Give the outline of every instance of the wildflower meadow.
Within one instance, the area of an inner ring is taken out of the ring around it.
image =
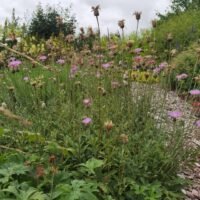
[[[194,1],[189,7],[178,10],[174,9],[164,16],[159,16],[151,21],[151,28],[140,30],[140,23],[143,18],[143,10],[134,10],[130,15],[135,25],[131,34],[126,33],[126,18],[115,22],[120,32],[104,34],[101,30],[101,5],[93,5],[85,12],[91,15],[96,23],[96,27],[83,27],[75,33],[76,19],[69,14],[64,16],[55,9],[45,9],[38,7],[30,24],[18,24],[15,15],[10,21],[6,20],[0,29],[0,93],[0,200],[163,200],[200,199],[200,193],[200,87],[200,40],[199,8]],[[191,27],[193,27],[193,32],[187,33]],[[54,31],[51,35],[49,30]],[[48,24],[45,19],[49,20]]]

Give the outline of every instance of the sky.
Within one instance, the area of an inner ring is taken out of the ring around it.
[[[16,11],[16,16],[20,16],[22,22],[22,20],[31,18],[31,14],[39,2],[45,6],[46,4],[55,5],[59,3],[62,7],[67,7],[72,3],[72,13],[74,13],[77,19],[78,23],[77,27],[86,27],[91,26],[95,28],[97,27],[96,23],[96,19],[91,11],[91,6],[100,5],[101,9],[99,19],[102,33],[106,34],[108,29],[110,33],[111,32],[117,32],[119,29],[118,24],[117,26],[118,21],[124,19],[125,21],[125,33],[130,33],[136,29],[136,23],[135,16],[132,15],[136,11],[141,11],[142,13],[140,24],[141,29],[150,27],[152,19],[156,18],[156,12],[164,13],[168,9],[170,4],[170,0],[0,0],[1,5],[0,8],[0,24],[2,24],[6,17],[10,17],[14,7]]]

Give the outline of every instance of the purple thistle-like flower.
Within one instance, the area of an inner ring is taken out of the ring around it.
[[[139,54],[141,53],[142,49],[140,48],[136,48],[134,51],[134,53]]]
[[[12,70],[18,70],[20,65],[22,64],[22,62],[18,60],[14,60],[10,62],[9,61],[8,67]]]
[[[153,72],[156,74],[158,74],[163,70],[159,67],[155,67],[157,68],[153,69]]]
[[[89,98],[85,99],[83,101],[84,106],[88,108],[89,107],[92,105],[92,100]]]
[[[39,60],[43,62],[47,60],[47,56],[43,55],[39,57]]]
[[[200,95],[200,90],[196,89],[192,90],[189,92],[191,95]]]
[[[78,66],[74,65],[72,67],[71,65],[70,74],[70,78],[73,78],[76,74],[78,71]]]
[[[82,123],[86,126],[92,123],[92,119],[88,117],[85,117],[82,121]]]
[[[164,63],[160,63],[159,68],[161,69],[165,69],[168,65],[168,63],[166,62],[162,62]]]
[[[177,119],[181,117],[182,116],[182,112],[178,111],[169,111],[168,114],[168,116],[172,118],[173,119]]]
[[[59,59],[58,58],[57,63],[61,65],[65,64],[65,60],[63,59]]]
[[[197,121],[196,121],[195,125],[200,128],[200,120],[199,120]]]
[[[189,76],[187,74],[183,73],[184,74],[180,74],[176,76],[176,79],[179,81],[187,78]]]
[[[105,69],[107,69],[111,67],[110,63],[105,63],[101,65],[103,66],[102,67]]]

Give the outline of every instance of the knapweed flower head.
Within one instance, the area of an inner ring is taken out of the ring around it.
[[[177,119],[181,117],[182,117],[182,112],[178,111],[169,111],[168,114],[169,118],[170,116],[171,118],[176,120]]]
[[[168,67],[168,63],[166,62],[162,62],[162,64],[161,62],[159,66],[160,68],[161,69],[166,69],[164,68]]]
[[[104,123],[104,128],[108,131],[109,131],[113,128],[114,124],[113,124],[112,120],[109,120]]]
[[[195,90],[191,90],[189,93],[192,95],[200,95],[200,90],[198,89],[193,89]]]
[[[125,20],[123,19],[124,20],[119,20],[118,22],[118,26],[122,29],[124,29],[125,25]]]
[[[163,70],[159,67],[157,67],[153,69],[153,73],[156,74],[158,74]]]
[[[84,117],[83,121],[82,119],[82,124],[86,126],[90,125],[92,123],[92,119],[88,117]]]
[[[134,48],[134,53],[139,54],[141,53],[142,49],[140,48],[136,48],[135,50]]]
[[[74,76],[77,74],[78,70],[78,66],[74,65],[72,67],[71,65],[70,74],[70,78],[76,77]]]
[[[16,71],[20,69],[19,68],[22,63],[20,60],[12,60],[14,61],[9,62],[8,66],[10,70],[11,69],[12,71]]]
[[[43,55],[41,55],[40,57],[39,55],[39,60],[43,62],[47,60],[47,56]]]
[[[94,16],[98,17],[99,15],[100,5],[96,5],[98,6],[92,6],[91,9],[92,7],[92,11],[94,15]]]
[[[187,74],[183,73],[178,75],[177,74],[176,78],[178,81],[186,79],[188,76]]]
[[[142,63],[144,60],[142,56],[136,56],[135,58],[134,56],[134,61],[137,63]]]
[[[132,14],[135,15],[136,19],[136,20],[140,20],[141,18],[141,16],[142,12],[139,12],[137,11]]]
[[[88,98],[87,98],[83,100],[83,103],[86,108],[91,107],[92,103],[92,99]]]
[[[199,128],[200,128],[200,120],[196,121],[195,125]]]
[[[105,69],[107,69],[111,67],[111,64],[109,63],[106,63],[102,64],[102,67]]]
[[[63,59],[59,59],[58,58],[57,63],[61,65],[65,64],[65,60]]]

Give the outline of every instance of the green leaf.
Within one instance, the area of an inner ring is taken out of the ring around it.
[[[93,174],[95,174],[95,171],[93,171],[97,168],[101,167],[104,163],[104,161],[93,158],[89,159],[85,164],[79,164],[84,167],[85,167],[88,172],[88,173]]]

